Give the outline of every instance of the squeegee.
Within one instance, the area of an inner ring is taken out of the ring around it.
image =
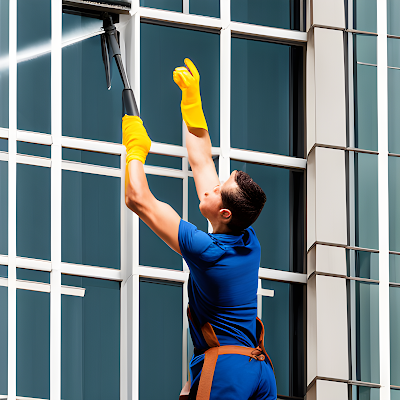
[[[111,1],[113,0],[95,2],[83,0],[62,0],[63,12],[99,19],[103,20],[103,28],[104,32],[101,36],[101,45],[103,61],[105,69],[107,88],[111,89],[110,63],[110,59],[114,57],[124,88],[122,94],[123,112],[128,115],[139,116],[138,108],[135,99],[134,94],[129,82],[122,60],[120,48],[118,42],[118,32],[114,24],[119,21],[119,14],[129,14],[130,6],[130,2],[124,1]]]

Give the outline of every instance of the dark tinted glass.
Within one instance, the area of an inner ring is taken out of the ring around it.
[[[151,139],[155,141],[182,145],[182,118],[180,109],[181,91],[172,78],[172,73],[175,68],[183,65],[184,58],[190,58],[196,66],[201,76],[200,82],[203,110],[206,118],[213,146],[219,146],[219,91],[220,84],[219,73],[220,67],[219,34],[141,23],[141,116]]]
[[[4,128],[8,128],[9,108],[9,76],[8,63],[9,31],[9,0],[4,0],[0,2],[0,127]]]
[[[347,272],[350,277],[355,277],[359,278],[379,280],[379,253],[375,253],[364,251],[346,250],[347,262]]]
[[[399,340],[400,332],[400,310],[399,306],[400,302],[400,287],[389,287],[390,305],[390,376],[390,384],[393,385],[400,386],[400,361],[399,357],[400,349],[400,344]]]
[[[377,0],[353,0],[354,29],[367,32],[377,32]]]
[[[120,178],[68,171],[63,171],[62,176],[62,261],[71,263],[93,265],[116,269],[120,269]]]
[[[157,8],[160,9],[167,10],[171,11],[182,12],[182,0],[140,0],[140,6],[145,7]]]
[[[208,232],[208,223],[207,219],[203,217],[199,209],[200,202],[197,195],[195,184],[193,178],[189,177],[188,180],[188,221],[193,224],[199,229],[205,231],[203,232]]]
[[[0,151],[7,152],[8,150],[8,139],[6,139],[0,138]]]
[[[0,263],[0,277],[7,278],[8,276],[8,266],[6,265],[1,265]]]
[[[0,287],[0,352],[0,395],[6,396],[8,392],[8,287]]]
[[[214,17],[219,18],[220,16],[220,0],[190,0],[189,5],[190,13],[193,14],[197,14],[201,15]]]
[[[259,184],[267,196],[267,201],[259,217],[253,226],[261,245],[261,267],[289,271],[303,272],[304,242],[304,224],[303,181],[304,177],[303,173],[286,169],[240,162],[231,160],[231,170],[241,170],[249,174],[255,182]]]
[[[67,400],[97,399],[101,400],[120,399],[120,283],[92,278],[62,275],[62,285],[86,288],[84,297],[62,295],[61,304],[61,398]]]
[[[51,183],[51,173],[50,168],[21,164],[17,164],[17,256],[50,260],[51,234],[51,197],[50,193]]]
[[[25,142],[18,141],[17,144],[17,152],[21,154],[36,156],[41,157],[51,158],[51,146]]]
[[[16,268],[16,278],[20,280],[34,281],[35,282],[50,283],[50,272],[33,270],[21,268]]]
[[[231,147],[293,156],[304,157],[303,140],[303,97],[302,82],[303,78],[302,67],[302,48],[260,41],[237,38],[232,38],[231,117]]]
[[[140,220],[139,257],[139,263],[143,265],[182,270],[182,259],[180,255],[175,252],[167,245],[146,225]],[[182,180],[177,178],[164,177],[152,175],[147,175],[147,179],[149,184],[150,189],[156,198],[172,206],[179,215],[182,215],[182,203],[183,195]]]
[[[140,285],[139,358],[139,400],[154,400],[156,391],[156,397],[162,399],[173,399],[179,394],[182,387],[182,304],[182,286],[179,284],[141,279]],[[154,362],[155,358],[162,365],[168,365],[158,377],[156,387],[154,383]],[[154,343],[159,343],[155,347]]]
[[[8,255],[8,163],[5,161],[0,161],[0,188],[1,186],[0,195],[0,254]]]
[[[81,150],[66,148],[62,148],[62,159],[71,161],[97,165],[109,167],[120,168],[120,156],[112,154],[101,153],[90,151]]]
[[[147,158],[146,159],[146,165],[148,165],[164,167],[176,169],[182,169],[182,159],[179,157],[175,157],[163,155],[155,154],[148,154]]]

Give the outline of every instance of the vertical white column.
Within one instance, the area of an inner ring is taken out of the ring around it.
[[[8,400],[16,400],[16,140],[17,118],[17,17],[17,1],[10,0],[9,3],[9,130],[8,149],[9,153],[8,170],[8,276]]]
[[[61,167],[62,151],[61,143],[62,127],[62,6],[60,0],[52,0],[51,7],[52,18],[51,55],[51,127],[52,139],[51,158],[52,162],[51,169],[51,253],[52,269],[51,273],[50,314],[50,400],[60,400],[61,396],[61,207],[62,185],[61,181],[62,175]]]
[[[387,55],[387,8],[386,1],[377,1],[377,8],[377,86],[378,90],[377,95],[378,99],[378,152],[379,150],[378,162],[379,230],[379,278],[380,282],[379,287],[379,327],[380,369],[381,399],[390,399],[390,325],[389,302],[389,217],[388,194],[388,124]]]

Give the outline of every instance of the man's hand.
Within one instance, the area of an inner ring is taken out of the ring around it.
[[[181,109],[183,118],[186,124],[190,128],[201,128],[208,131],[207,125],[202,108],[199,83],[200,77],[198,70],[190,59],[185,58],[184,62],[186,66],[176,68],[173,73],[173,78],[175,82],[180,88],[182,91]]]
[[[125,115],[122,120],[123,140],[123,144],[126,148],[126,165],[132,160],[139,160],[144,164],[146,158],[151,146],[151,141],[143,125],[142,121],[139,117],[135,116],[131,116]]]

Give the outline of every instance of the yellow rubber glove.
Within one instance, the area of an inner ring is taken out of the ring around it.
[[[200,94],[200,89],[199,85],[200,77],[198,70],[190,59],[185,58],[184,62],[187,67],[179,67],[174,70],[173,74],[173,78],[175,82],[180,88],[182,91],[182,95],[181,108],[183,119],[188,127],[198,128],[202,128],[208,131],[208,128],[202,108],[202,104]]]
[[[151,146],[151,141],[144,127],[141,119],[137,116],[131,116],[125,115],[122,119],[123,140],[123,144],[126,148],[126,164],[135,159],[140,161],[144,164],[146,158]]]

